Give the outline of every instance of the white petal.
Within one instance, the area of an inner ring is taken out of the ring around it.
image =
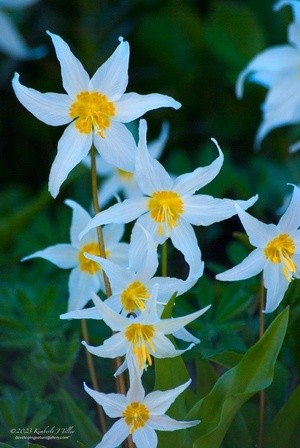
[[[238,215],[249,238],[250,243],[254,246],[261,248],[264,248],[267,243],[272,239],[277,236],[278,233],[277,226],[273,224],[267,224],[263,223],[257,219],[252,216],[248,213],[241,209],[241,207],[237,205],[236,208]]]
[[[200,225],[207,226],[212,224],[229,218],[237,214],[235,206],[238,204],[244,209],[246,209],[252,205],[257,200],[257,196],[251,198],[247,201],[241,201],[237,200],[213,198],[213,197],[206,195],[201,195],[199,194],[185,199],[185,204],[183,216],[187,221],[194,225]]]
[[[105,138],[100,137],[98,134],[94,133],[94,143],[97,149],[104,160],[113,165],[126,171],[134,172],[134,162],[136,154],[136,143],[131,133],[124,124],[113,121],[112,120],[110,125],[105,132]]]
[[[182,341],[189,342],[194,342],[192,343],[197,344],[201,341],[199,339],[195,337],[189,332],[184,328],[182,328],[173,333],[173,336],[177,339],[184,340]]]
[[[300,141],[295,142],[294,144],[290,145],[289,150],[289,152],[293,153],[298,151],[300,148]]]
[[[94,295],[93,294],[92,300],[93,298],[94,303],[102,316],[103,319],[107,326],[109,326],[112,330],[113,331],[120,331],[124,329],[128,324],[128,319],[125,318],[117,313],[107,306],[107,304],[101,300],[98,296]]]
[[[140,95],[136,93],[128,93],[124,94],[116,104],[116,115],[115,119],[123,123],[127,123],[132,121],[142,116],[148,111],[156,109],[163,107],[171,107],[178,110],[181,106],[181,104],[170,97],[165,95],[157,94]]]
[[[48,93],[41,93],[33,89],[26,87],[19,82],[19,74],[15,73],[12,83],[14,91],[18,99],[26,109],[30,111],[35,117],[47,124],[55,126],[66,124],[71,121],[68,111],[71,104],[70,98],[66,94]]]
[[[167,337],[160,333],[154,336],[152,340],[156,350],[153,354],[154,357],[161,358],[161,359],[166,358],[174,357],[182,355],[184,352],[190,349],[194,346],[194,344],[190,344],[185,350],[177,350],[171,342]]]
[[[209,305],[204,308],[188,315],[176,318],[162,319],[156,324],[156,328],[164,334],[171,334],[184,327],[188,324],[202,315],[212,306],[210,305]]]
[[[77,310],[71,311],[60,315],[60,319],[87,319],[102,320],[102,318],[97,308],[95,307],[90,307],[92,308],[88,308]]]
[[[121,266],[128,266],[128,252],[129,244],[127,243],[119,243],[108,246],[107,246],[109,253],[107,258],[113,262]]]
[[[149,282],[149,289],[155,284],[159,284],[159,302],[165,304],[176,291],[178,297],[183,294],[194,286],[194,285],[203,273],[203,263],[200,263],[199,266],[200,270],[198,276],[188,277],[187,280],[183,280],[173,277],[153,277]]]
[[[278,225],[282,232],[286,233],[290,233],[299,228],[300,224],[300,187],[294,186],[293,194],[289,205],[283,216],[281,218]]]
[[[190,268],[189,276],[193,277],[199,273],[203,272],[204,265],[201,259],[201,253],[195,233],[191,225],[183,219],[180,219],[177,224],[172,230],[170,237],[174,247],[178,249],[183,255]]]
[[[114,223],[104,226],[102,230],[103,234],[103,238],[105,242],[105,244],[107,248],[113,244],[118,243],[121,239],[124,234],[125,228],[126,227],[122,224],[117,224]]]
[[[99,190],[98,193],[98,201],[101,209],[106,207],[107,203],[111,201],[116,195],[118,195],[122,188],[121,182],[116,174],[115,174],[110,177],[101,181],[101,185]]]
[[[159,416],[153,415],[150,419],[148,424],[152,426],[154,430],[167,431],[172,431],[192,427],[199,424],[200,422],[199,420],[187,421],[178,421],[166,415]]]
[[[92,141],[92,134],[80,134],[75,128],[74,123],[71,123],[65,130],[58,143],[58,151],[51,168],[49,179],[49,191],[54,198],[58,195],[61,185],[67,177],[70,172],[88,153],[91,147]]]
[[[82,343],[90,353],[100,357],[109,358],[113,359],[117,357],[125,355],[128,347],[128,342],[124,338],[124,336],[120,333],[115,333],[110,338],[106,339],[102,345],[96,347],[88,345],[84,340]]]
[[[152,141],[148,143],[148,148],[149,152],[154,159],[159,159],[163,151],[169,137],[169,131],[170,127],[168,122],[164,122],[162,126],[160,134],[157,139],[153,140]]]
[[[111,393],[107,394],[96,391],[90,388],[84,382],[84,389],[96,402],[102,406],[105,412],[108,416],[112,418],[116,418],[121,417],[124,410],[127,404],[126,396],[122,394]]]
[[[144,404],[151,410],[151,415],[154,414],[160,415],[165,414],[171,405],[176,399],[190,384],[191,380],[189,379],[188,381],[181,385],[175,388],[168,390],[163,391],[157,390],[148,394],[144,400]]]
[[[147,199],[143,197],[141,198],[134,198],[128,199],[120,203],[116,204],[105,210],[97,214],[90,222],[84,230],[80,233],[79,238],[86,234],[89,230],[93,228],[104,224],[117,223],[126,223],[130,222],[134,220],[140,215],[146,212],[147,208],[146,209]]]
[[[73,212],[72,216],[72,220],[70,230],[70,238],[73,246],[80,249],[84,242],[93,241],[97,241],[96,231],[92,231],[86,236],[85,241],[79,240],[78,235],[88,223],[90,221],[91,217],[87,211],[79,204],[72,200],[65,200],[65,204],[72,208]]]
[[[129,427],[125,422],[123,418],[113,424],[111,428],[105,433],[100,443],[96,445],[96,447],[94,448],[115,448],[119,447],[124,440],[128,437],[129,433]]]
[[[285,293],[288,288],[289,283],[284,276],[282,272],[282,267],[280,263],[266,263],[263,274],[264,278],[264,284],[267,290],[266,297],[266,301],[265,312],[268,313],[273,312],[278,306],[283,299]]]
[[[100,277],[101,273],[96,273],[92,275],[80,270],[80,268],[74,268],[71,273],[69,279],[69,296],[68,311],[72,311],[80,309],[84,307],[88,302],[91,298],[93,294],[97,293],[100,288]]]
[[[268,75],[265,79],[264,74],[270,72],[274,74],[280,73],[285,71],[289,71],[297,66],[299,62],[299,55],[298,51],[289,45],[283,45],[281,46],[275,46],[265,50],[255,56],[245,69],[239,75],[236,86],[236,94],[239,99],[243,96],[243,84],[246,78],[250,73],[255,72],[255,80],[256,82],[269,87],[269,80]],[[275,81],[278,78],[274,78]]]
[[[111,102],[118,100],[125,91],[128,83],[129,43],[122,40],[114,52],[106,62],[99,68],[91,79],[90,88],[99,91],[107,96]]]
[[[155,273],[158,267],[159,261],[158,263],[157,247],[152,238],[149,232],[143,227],[137,224],[132,231],[129,249],[129,269],[132,271],[137,273],[140,280],[147,282]],[[143,263],[140,261],[143,260]]]
[[[18,59],[24,59],[37,58],[42,56],[45,52],[43,46],[32,49],[28,47],[25,41],[19,33],[13,22],[12,22],[8,16],[0,11],[0,50],[7,54],[10,57]]]
[[[256,249],[250,253],[243,261],[236,266],[220,274],[216,275],[216,279],[223,281],[229,281],[242,280],[247,279],[258,274],[258,273],[262,271],[265,263],[265,257],[263,251],[260,249]]]
[[[22,261],[28,260],[33,258],[37,258],[39,257],[49,261],[59,267],[64,269],[68,269],[73,268],[78,264],[77,259],[77,250],[69,244],[58,244],[36,252],[26,257],[22,258]]]
[[[209,165],[205,167],[200,167],[195,170],[191,173],[184,174],[180,176],[175,180],[173,188],[182,196],[186,195],[190,195],[201,188],[206,185],[214,179],[220,171],[224,160],[224,156],[216,140],[212,139],[216,145],[219,153],[219,156]]]
[[[151,195],[154,191],[165,190],[169,190],[172,188],[173,182],[170,176],[162,165],[158,161],[151,157],[148,151],[146,138],[147,124],[145,120],[140,120],[139,131],[139,141],[135,165],[135,178],[138,185],[142,192],[147,195]]]
[[[100,265],[108,277],[114,294],[119,293],[125,289],[130,282],[133,281],[133,274],[127,269],[111,261],[111,260],[90,254],[85,257],[90,259],[100,264]]]
[[[71,51],[67,43],[61,38],[57,35],[47,31],[52,40],[53,44],[55,48],[56,54],[61,66],[61,70],[63,86],[65,90],[70,96],[74,100],[77,94],[83,91],[88,91],[89,76],[83,67],[81,63],[74,55]]]
[[[134,431],[132,435],[132,438],[134,443],[137,448],[155,448],[157,447],[158,439],[156,434],[154,430],[149,426],[148,426],[147,422],[145,426]]]

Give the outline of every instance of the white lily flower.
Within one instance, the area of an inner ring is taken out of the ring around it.
[[[190,384],[191,380],[173,389],[162,391],[157,390],[145,395],[145,391],[142,385],[140,375],[136,372],[130,374],[130,387],[126,395],[115,393],[106,394],[91,389],[84,383],[85,390],[104,410],[107,415],[112,418],[119,418],[104,435],[100,443],[96,445],[96,448],[117,448],[131,434],[134,443],[137,448],[156,448],[158,441],[157,436],[155,431],[173,431],[188,428],[199,424],[200,420],[186,421],[178,421],[165,414],[168,409],[176,399]]]
[[[239,75],[236,87],[236,94],[240,99],[243,95],[243,83],[247,77],[251,81],[269,89],[265,101],[262,106],[263,115],[263,119],[256,136],[255,142],[255,146],[259,147],[262,141],[269,132],[278,127],[299,123],[300,121],[300,2],[296,1],[284,1],[277,2],[274,9],[277,10],[286,5],[290,5],[293,11],[294,21],[288,28],[288,38],[289,44],[271,47],[258,54]],[[300,146],[300,142],[297,142],[289,148],[291,152],[297,151]]]
[[[157,244],[161,244],[170,237],[173,244],[183,255],[190,267],[195,266],[201,262],[201,255],[196,236],[191,224],[207,226],[215,222],[219,222],[236,214],[234,203],[239,203],[243,209],[248,208],[257,200],[257,196],[245,201],[235,201],[228,199],[217,199],[207,195],[195,195],[194,193],[214,179],[219,172],[223,163],[223,153],[215,140],[213,140],[219,152],[218,158],[208,166],[198,168],[191,173],[185,174],[173,179],[159,162],[151,157],[147,149],[146,138],[146,132],[147,128],[145,120],[141,120],[139,132],[140,138],[137,152],[135,177],[138,185],[144,195],[136,198],[128,199],[112,206],[96,215],[80,235],[80,237],[92,228],[111,222],[127,223],[138,218],[133,230],[139,224],[147,230]]]
[[[56,197],[62,184],[72,169],[86,157],[93,143],[101,155],[106,161],[126,170],[128,160],[135,158],[135,144],[133,136],[124,124],[142,116],[145,112],[162,107],[171,107],[178,109],[181,105],[171,97],[159,94],[139,95],[135,93],[124,93],[128,83],[129,43],[120,38],[120,43],[109,59],[99,68],[91,79],[78,59],[74,56],[66,42],[57,35],[48,32],[53,42],[61,67],[63,86],[67,94],[47,93],[42,93],[24,86],[19,82],[19,74],[15,74],[13,81],[13,87],[19,101],[36,117],[47,124],[56,126],[70,123],[67,127],[58,143],[58,152],[51,168],[49,179],[49,190],[53,197]]]
[[[28,7],[37,2],[39,0],[0,0],[0,31],[1,29],[0,38],[0,50],[9,56],[13,58],[20,59],[28,59],[39,58],[45,54],[45,50],[43,46],[32,49],[28,47],[25,41],[18,31],[11,19],[9,18],[8,14],[2,11],[2,8],[15,9],[19,9]]]
[[[279,221],[277,225],[271,224],[266,224],[261,222],[244,211],[237,205],[237,213],[249,237],[250,243],[257,248],[252,252],[238,265],[216,276],[217,280],[230,281],[241,280],[249,278],[263,271],[264,285],[267,291],[265,313],[273,312],[281,302],[290,283],[293,278],[299,278],[300,270],[300,230],[298,230],[300,223],[300,187],[294,186],[293,195],[289,206]]]
[[[106,206],[106,204],[121,193],[126,198],[130,198],[140,196],[141,192],[136,182],[134,170],[135,170],[135,164],[132,159],[128,159],[126,169],[121,169],[113,165],[108,163],[99,155],[97,155],[97,174],[105,178],[102,182],[99,192],[99,202],[102,208]],[[166,121],[162,126],[161,132],[157,139],[150,142],[148,146],[149,152],[153,158],[159,158],[167,142],[169,134],[169,125]],[[90,158],[88,157],[83,160],[83,163],[90,168]]]
[[[157,293],[158,285],[155,285],[146,303],[145,309],[135,318],[122,316],[113,310],[95,294],[92,298],[104,322],[110,327],[114,334],[101,345],[96,347],[88,345],[85,341],[81,342],[85,345],[89,352],[97,356],[108,358],[114,358],[126,355],[126,357],[134,356],[140,369],[144,368],[148,365],[152,365],[152,360],[151,356],[159,358],[174,357],[180,355],[194,346],[194,343],[190,344],[185,350],[177,350],[166,335],[173,334],[184,327],[189,323],[198,318],[210,308],[210,305],[198,311],[183,317],[164,319],[160,318],[157,308]],[[120,368],[118,373],[125,369]]]
[[[99,246],[95,229],[85,235],[84,239],[78,240],[78,234],[91,218],[90,216],[80,205],[73,201],[69,200],[64,202],[73,209],[73,213],[70,234],[71,244],[58,244],[36,252],[24,258],[22,261],[39,257],[47,260],[64,269],[72,269],[69,279],[69,288],[68,311],[73,311],[83,308],[91,298],[92,294],[96,293],[100,290],[104,290],[103,273],[99,264],[86,258],[84,254],[87,252],[93,254],[99,254]],[[124,225],[112,224],[107,226],[103,227],[103,234],[106,246],[106,254],[109,259],[124,265],[128,262],[128,244],[119,242],[124,232]]]

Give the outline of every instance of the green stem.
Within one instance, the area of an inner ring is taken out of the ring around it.
[[[167,239],[162,245],[161,259],[162,265],[161,272],[162,270],[162,277],[166,277],[167,275],[168,256],[167,245]]]
[[[258,448],[263,448],[264,429],[265,411],[265,390],[261,390],[259,394],[259,425],[258,444]],[[264,334],[265,324],[265,316],[263,311],[265,304],[265,290],[262,276],[260,289],[259,308],[259,338],[261,339]]]
[[[91,174],[92,194],[92,198],[94,213],[97,214],[100,212],[100,208],[98,196],[97,174],[96,165],[96,151],[93,145],[90,152],[91,156]],[[101,226],[96,227],[100,254],[101,258],[106,258],[105,245]],[[126,395],[126,390],[125,379],[123,374],[120,374],[116,379],[116,384],[117,392]],[[110,283],[108,278],[104,271],[102,270],[105,288],[105,292],[108,299],[112,294]],[[114,361],[114,365],[116,370],[121,366],[122,362],[121,358],[117,357]]]

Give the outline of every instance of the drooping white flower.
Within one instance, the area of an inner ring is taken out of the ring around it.
[[[128,159],[126,169],[121,169],[113,165],[108,163],[99,155],[97,155],[97,174],[104,178],[101,183],[101,187],[99,191],[99,203],[101,204],[101,208],[105,207],[109,201],[116,197],[121,193],[124,198],[132,198],[140,195],[141,193],[135,180],[134,169],[135,171],[135,164],[132,159]],[[169,123],[164,122],[160,134],[158,138],[150,142],[148,146],[149,152],[153,158],[159,158],[166,144],[169,134]],[[83,160],[83,163],[90,168],[90,158],[88,157]]]
[[[173,334],[184,327],[189,323],[201,316],[201,315],[210,308],[210,305],[198,311],[183,317],[164,319],[160,319],[160,314],[157,309],[157,293],[158,285],[155,285],[146,303],[145,309],[136,318],[123,316],[117,313],[108,306],[95,293],[92,298],[103,320],[111,329],[114,333],[110,338],[106,339],[102,345],[96,347],[88,345],[84,340],[83,343],[86,347],[88,351],[97,356],[108,358],[114,358],[122,356],[135,356],[138,365],[140,369],[152,364],[152,356],[159,358],[174,357],[180,355],[194,346],[194,343],[190,344],[185,350],[177,350],[166,335]],[[118,368],[118,373],[123,370]]]
[[[160,313],[163,311],[163,307],[175,292],[178,296],[184,293],[194,285],[203,273],[204,266],[203,262],[191,267],[189,275],[187,279],[183,280],[176,278],[154,276],[158,267],[158,261],[157,248],[149,233],[144,229],[137,225],[136,231],[132,235],[131,241],[129,247],[129,263],[128,267],[122,266],[110,260],[89,254],[84,254],[87,258],[94,261],[101,266],[108,277],[112,291],[112,295],[104,303],[118,313],[129,315],[139,315],[146,307],[147,302],[154,285],[158,285],[158,302]],[[61,319],[92,319],[101,320],[102,316],[97,307],[92,307],[69,312],[60,316]],[[188,342],[199,342],[186,329],[181,329],[173,335]]]
[[[121,203],[116,204],[98,214],[94,217],[80,236],[94,227],[112,222],[128,223],[138,218],[133,230],[139,224],[147,230],[157,244],[161,244],[170,237],[173,244],[183,255],[190,267],[196,265],[201,262],[201,255],[196,236],[191,224],[207,226],[215,222],[219,222],[236,214],[234,203],[239,203],[243,209],[248,208],[257,200],[257,196],[245,201],[235,201],[228,199],[217,199],[207,195],[193,194],[198,190],[210,182],[219,172],[223,163],[223,154],[216,141],[214,141],[219,152],[218,158],[208,166],[198,168],[191,173],[181,175],[174,180],[159,162],[151,157],[147,149],[146,138],[146,120],[140,120],[140,137],[136,159],[135,177],[138,185],[144,196],[125,200]]]
[[[156,448],[158,441],[155,430],[164,431],[173,431],[188,428],[199,424],[200,420],[188,421],[178,421],[165,414],[168,409],[176,399],[190,384],[191,380],[173,389],[162,391],[157,390],[146,395],[138,372],[132,373],[132,369],[130,369],[130,387],[126,395],[114,393],[106,394],[91,389],[84,383],[85,390],[104,410],[107,415],[112,418],[119,418],[104,436],[96,448],[117,448],[131,433],[134,444],[138,448]]]
[[[244,211],[237,205],[237,213],[249,237],[250,243],[257,248],[252,252],[238,265],[216,276],[218,280],[228,281],[241,280],[249,278],[263,271],[264,285],[267,291],[265,313],[273,312],[281,302],[290,283],[293,278],[299,278],[300,270],[300,230],[298,230],[300,223],[300,188],[295,186],[294,187],[293,195],[289,206],[279,221],[277,225],[271,224],[266,224],[261,222]]]
[[[19,33],[13,22],[10,18],[8,14],[2,11],[2,8],[13,9],[25,8],[37,2],[37,0],[0,0],[0,31],[0,50],[6,54],[10,57],[17,59],[30,59],[37,58],[43,56],[45,52],[43,45],[33,49],[29,48],[23,38]]]
[[[42,93],[24,86],[19,82],[19,75],[15,74],[13,81],[13,88],[20,102],[36,117],[47,124],[56,126],[70,123],[67,127],[58,143],[58,152],[51,168],[49,179],[49,190],[53,197],[57,196],[61,185],[67,177],[69,173],[88,153],[93,143],[106,161],[126,170],[128,159],[135,159],[135,143],[132,135],[124,124],[136,119],[148,111],[162,107],[171,107],[178,109],[181,105],[171,97],[159,94],[139,95],[135,93],[124,93],[128,83],[129,44],[120,37],[120,43],[109,59],[99,68],[91,79],[78,59],[74,56],[66,42],[58,36],[48,32],[53,42],[61,67],[63,86],[67,94],[47,93]]]
[[[68,311],[78,310],[84,307],[91,298],[92,294],[96,293],[100,290],[104,290],[103,277],[103,273],[99,264],[86,258],[84,254],[87,252],[91,254],[99,254],[99,248],[96,231],[93,229],[85,235],[83,239],[79,241],[78,234],[90,220],[90,216],[80,205],[73,201],[67,199],[66,204],[73,209],[73,213],[70,234],[71,244],[58,244],[36,252],[24,258],[26,260],[39,257],[47,260],[64,269],[72,269],[69,279],[69,288]],[[124,243],[120,243],[124,230],[124,226],[119,224],[112,224],[103,227],[103,234],[106,246],[106,256],[111,260],[124,265],[128,263],[128,244]]]
[[[287,125],[300,123],[300,1],[288,1],[284,0],[277,3],[273,9],[277,10],[286,5],[290,5],[293,11],[294,21],[289,25],[288,32],[288,38],[289,44],[271,47],[263,51],[253,58],[247,66],[240,74],[237,81],[236,92],[238,97],[241,98],[243,94],[243,85],[246,78],[253,82],[261,85],[269,90],[262,106],[263,118],[262,122],[258,130],[255,141],[255,146],[259,147],[262,141],[269,132],[276,128]],[[300,141],[290,147],[290,151],[294,152],[300,148]]]

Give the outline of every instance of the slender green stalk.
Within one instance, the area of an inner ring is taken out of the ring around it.
[[[95,370],[95,368],[93,360],[91,353],[87,350],[85,350],[88,368],[91,380],[93,387],[94,390],[99,391],[99,386]],[[102,408],[98,403],[97,405],[97,409],[100,427],[101,430],[103,434],[107,431],[107,427],[104,412]],[[85,319],[81,319],[81,324],[82,334],[85,341],[89,344],[89,336],[88,331],[87,324]]]
[[[263,448],[264,429],[265,411],[265,390],[261,390],[259,394],[259,425],[258,444],[258,448]],[[265,316],[263,311],[265,304],[265,290],[263,280],[263,276],[261,279],[260,293],[259,302],[259,338],[261,339],[264,334],[265,326]]]
[[[90,152],[91,156],[91,173],[92,195],[92,199],[94,211],[95,215],[100,212],[100,208],[98,194],[97,176],[96,165],[96,151],[93,145]],[[102,258],[106,258],[105,244],[102,230],[101,226],[96,227],[100,255]],[[126,394],[126,387],[125,382],[124,375],[120,374],[116,379],[116,385],[118,393]],[[112,294],[110,283],[108,278],[104,271],[102,271],[103,275],[104,282],[105,288],[105,292],[108,299]],[[119,357],[114,360],[115,367],[116,371],[121,365],[122,361]]]
[[[162,277],[166,277],[167,275],[168,256],[167,245],[167,239],[162,245],[161,257],[162,267],[161,266]]]

